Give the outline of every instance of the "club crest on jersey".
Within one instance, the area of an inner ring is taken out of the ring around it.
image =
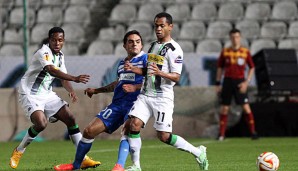
[[[182,63],[183,61],[182,57],[180,56],[178,56],[175,60],[174,62],[177,63]]]
[[[48,52],[45,52],[43,55],[43,56],[46,61],[49,61],[49,59],[50,61]]]
[[[119,80],[134,81],[135,81],[135,73],[121,73],[119,79]]]
[[[167,52],[168,48],[169,47],[165,46],[160,53],[161,56],[165,56],[166,52]]]

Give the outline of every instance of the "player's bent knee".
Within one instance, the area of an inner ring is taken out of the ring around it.
[[[39,132],[43,131],[47,126],[47,121],[43,121],[45,122],[39,122],[37,125],[36,123],[34,129]]]
[[[94,136],[96,136],[94,132],[93,132],[91,127],[87,127],[84,129],[83,136],[85,138],[92,139],[96,137]]]
[[[130,126],[130,130],[133,131],[140,131],[143,124],[142,121],[135,121],[135,120],[131,122]]]
[[[159,140],[165,143],[168,143],[169,139],[171,134],[166,132],[157,132],[157,136]]]

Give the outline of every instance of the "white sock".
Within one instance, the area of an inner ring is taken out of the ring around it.
[[[177,140],[175,144],[172,145],[180,150],[189,152],[194,155],[194,156],[199,157],[199,156],[201,153],[201,151],[199,149],[188,142],[183,138],[177,135],[175,136],[177,136]]]
[[[128,137],[128,140],[130,145],[130,149],[131,159],[134,165],[140,168],[140,151],[142,143],[141,139],[140,137],[136,138],[134,138]]]
[[[26,134],[17,148],[17,152],[18,151],[23,153],[28,145],[36,138],[34,136],[34,138],[29,135],[28,132],[28,130]]]
[[[82,138],[82,134],[80,132],[72,135],[69,135],[69,136],[73,143],[76,147],[77,148],[79,142]]]

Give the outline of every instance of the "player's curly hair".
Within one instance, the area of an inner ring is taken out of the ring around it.
[[[48,38],[49,38],[53,35],[51,34],[58,33],[63,33],[64,37],[65,35],[64,30],[60,27],[54,27],[50,29],[48,33]]]

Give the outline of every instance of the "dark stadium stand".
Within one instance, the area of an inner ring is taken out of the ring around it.
[[[179,39],[185,40],[189,40],[196,41],[204,38],[206,33],[206,28],[204,23],[199,21],[186,21],[188,22],[184,22],[181,28],[180,33]]]
[[[243,20],[236,23],[235,26],[237,28],[242,31],[241,32],[242,36],[249,40],[256,39],[259,37],[260,33],[260,27],[259,23],[255,20],[249,20],[245,19],[247,20]]]
[[[253,40],[250,46],[251,54],[253,55],[257,53],[259,51],[264,48],[276,48],[276,44],[273,40],[269,39],[255,39],[257,40]]]
[[[298,36],[298,22],[296,21],[292,21],[289,26],[288,31],[288,36],[286,37],[291,38],[297,38]]]
[[[239,3],[225,3],[221,5],[218,11],[218,19],[221,20],[229,21],[234,22],[242,19],[244,14],[244,12],[243,5]]]
[[[63,21],[63,15],[62,8],[58,7],[51,7],[47,6],[49,7],[43,7],[39,9],[37,13],[37,17],[36,22],[39,23],[50,23],[56,25],[61,25],[61,24]]]
[[[196,53],[215,52],[220,52],[222,49],[222,45],[220,41],[216,39],[205,39],[199,42],[198,43],[196,49]]]
[[[81,55],[94,54],[87,51],[93,42],[108,41],[112,43],[112,54],[118,54],[120,51],[121,38],[126,31],[133,29],[139,30],[143,36],[147,45],[155,38],[152,21],[156,13],[163,11],[170,13],[174,19],[174,29],[173,38],[182,43],[186,52],[194,53],[207,52],[219,52],[221,48],[228,45],[227,38],[229,30],[234,27],[240,29],[245,40],[244,44],[251,49],[253,54],[264,47],[291,48],[297,49],[298,27],[298,13],[297,0],[285,0],[281,1],[277,0],[117,0],[113,1],[105,0],[90,0],[86,1],[78,0],[28,0],[29,4],[29,25],[30,47],[35,47],[45,35],[49,27],[54,26],[61,26],[68,32],[66,33],[68,45],[68,53]],[[0,0],[1,25],[0,30],[0,48],[7,45],[22,45],[23,0]],[[10,51],[13,56],[15,51]],[[207,47],[213,45],[216,47]]]
[[[23,34],[22,30],[18,30],[14,28],[10,28],[12,29],[8,29],[4,30],[3,37],[3,43],[6,44],[21,44],[22,40]]]
[[[190,6],[187,4],[175,4],[171,5],[166,8],[166,12],[169,13],[170,13],[177,23],[179,23],[189,20],[190,14]]]
[[[196,4],[195,4],[192,10],[191,16],[191,20],[196,20],[208,22],[213,21],[216,19],[217,15],[217,10],[215,4],[211,3],[198,3]]]

